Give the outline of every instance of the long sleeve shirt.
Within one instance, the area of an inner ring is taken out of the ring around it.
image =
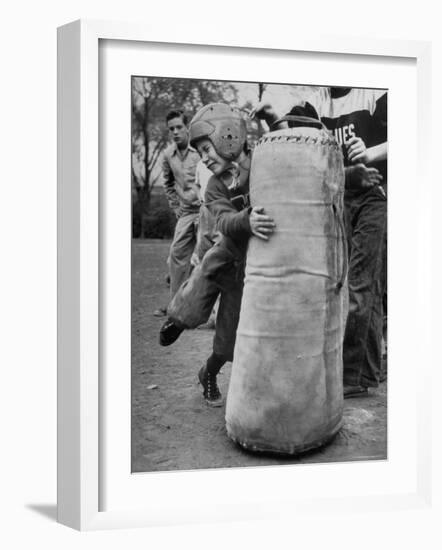
[[[162,164],[163,184],[170,208],[175,212],[180,214],[187,213],[194,213],[199,211],[200,202],[195,184],[195,178],[196,166],[200,159],[199,154],[189,145],[183,153],[179,151],[175,143],[167,147],[163,154]]]
[[[248,195],[244,194],[244,190],[238,190],[231,192],[225,184],[215,176],[212,176],[208,182],[205,194],[205,203],[211,214],[215,219],[215,224],[216,228],[224,237],[223,242],[236,261],[240,261],[244,260],[247,248],[248,240],[252,234],[249,220]]]

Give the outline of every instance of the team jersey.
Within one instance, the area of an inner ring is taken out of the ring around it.
[[[387,94],[385,90],[380,90],[357,88],[349,88],[347,92],[343,89],[344,94],[339,97],[332,97],[329,88],[321,88],[313,101],[316,110],[321,120],[334,135],[336,139],[343,147],[345,165],[349,164],[344,145],[353,137],[360,137],[368,148],[387,141]],[[372,165],[380,170],[384,179],[383,183],[386,183],[386,160]]]

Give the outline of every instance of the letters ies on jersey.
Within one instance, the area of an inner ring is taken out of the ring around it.
[[[315,107],[320,118],[327,128],[332,131],[336,139],[343,147],[345,164],[348,164],[345,145],[354,137],[360,137],[368,148],[387,141],[387,94],[386,90],[355,88],[321,88],[317,100]],[[384,177],[384,182],[386,177],[386,166],[378,166]]]

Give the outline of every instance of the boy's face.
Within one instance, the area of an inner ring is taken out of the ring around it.
[[[177,144],[178,148],[183,148],[187,147],[188,141],[188,130],[181,117],[176,117],[168,121],[167,124],[169,131],[175,143]]]
[[[203,137],[196,145],[197,150],[202,160],[206,167],[210,170],[217,176],[221,175],[223,173],[232,166],[231,162],[219,156],[209,139]]]

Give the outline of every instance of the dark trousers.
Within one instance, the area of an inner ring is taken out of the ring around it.
[[[344,371],[344,384],[371,387],[378,387],[381,364],[383,324],[383,297],[386,283],[387,200],[383,188],[375,187],[368,192],[353,198],[345,197],[345,217],[349,250],[349,268],[348,277],[349,299],[349,310],[344,339],[343,353]]]
[[[223,247],[221,243],[217,243],[205,254],[201,262],[192,272],[190,276],[179,288],[168,307],[168,317],[186,328],[194,328],[207,321],[219,295],[220,299],[216,320],[215,334],[213,342],[213,352],[227,361],[232,361],[240,310],[243,286],[244,270],[243,263],[234,262],[230,253]]]

